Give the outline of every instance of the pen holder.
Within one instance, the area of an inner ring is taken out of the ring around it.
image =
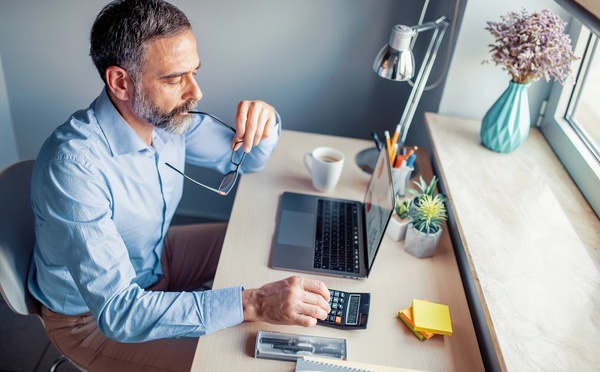
[[[414,168],[409,166],[405,166],[400,168],[392,168],[391,171],[393,183],[394,195],[397,196],[404,197],[406,192],[405,193],[411,175]]]

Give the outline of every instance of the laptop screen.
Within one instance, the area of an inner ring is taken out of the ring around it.
[[[385,147],[380,152],[364,200],[365,211],[367,247],[368,247],[367,267],[370,270],[379,246],[384,235],[386,227],[394,207],[394,199],[389,157]]]

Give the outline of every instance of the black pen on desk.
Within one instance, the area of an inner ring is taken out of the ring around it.
[[[280,350],[284,352],[302,353],[303,352],[308,353],[311,355],[328,355],[336,358],[340,358],[344,355],[339,351],[334,349],[326,348],[315,348],[314,346],[310,345],[272,345],[272,349]]]
[[[284,351],[288,351],[297,353],[300,352],[307,352],[311,353],[311,354],[315,352],[315,348],[311,345],[310,346],[298,345],[272,345],[272,348]]]
[[[378,151],[380,151],[383,145],[380,138],[379,137],[376,132],[371,132],[371,135],[373,139],[375,142],[376,147]]]
[[[292,338],[286,339],[273,338],[267,337],[261,337],[260,342],[263,343],[269,343],[275,345],[295,345],[298,341]]]

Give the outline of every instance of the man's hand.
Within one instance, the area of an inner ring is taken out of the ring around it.
[[[329,300],[329,291],[323,282],[293,276],[286,279],[267,284],[258,289],[243,290],[242,295],[244,321],[263,321],[274,324],[287,325],[298,325],[307,327],[315,325],[318,319],[324,320],[330,311]]]
[[[263,101],[256,100],[254,101],[243,101],[238,104],[236,119],[236,130],[237,134],[234,139],[232,145],[235,151],[243,144],[239,143],[243,140],[244,151],[249,153],[253,146],[257,146],[262,139],[269,137],[276,123],[276,116],[274,107]]]

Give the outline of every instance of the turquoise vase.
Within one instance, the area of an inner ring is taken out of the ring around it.
[[[494,151],[504,153],[511,152],[520,146],[526,138],[529,132],[530,124],[530,114],[527,90],[531,84],[521,84],[510,81],[509,86],[499,98],[491,107],[483,118],[480,134],[483,145],[488,148]]]

